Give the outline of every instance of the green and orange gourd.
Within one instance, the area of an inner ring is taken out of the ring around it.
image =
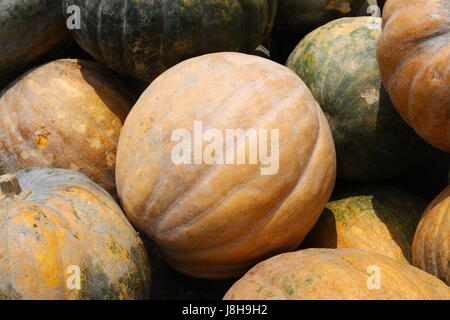
[[[138,235],[128,221],[120,208],[108,193],[85,176],[77,172],[59,169],[47,169],[33,168],[6,175],[0,176],[0,299],[15,300],[43,300],[144,299],[150,297],[150,271],[147,253]]]

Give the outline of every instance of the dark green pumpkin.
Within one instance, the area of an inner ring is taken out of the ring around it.
[[[2,0],[0,3],[0,88],[24,71],[47,60],[52,59],[62,52],[71,43],[71,37],[65,26],[65,22],[61,13],[61,6],[59,1],[45,0]]]
[[[344,18],[333,21],[317,29],[305,37],[298,45],[288,59],[287,66],[296,72],[309,88],[328,118],[336,146],[338,167],[338,178],[359,182],[378,181],[400,175],[416,165],[428,152],[429,148],[399,116],[382,86],[376,59],[376,45],[381,32],[381,18],[357,17],[355,18]]]
[[[278,0],[278,9],[275,28],[300,33],[308,32],[330,21],[344,16],[355,15],[360,7],[364,4],[366,0]]]
[[[91,54],[94,58],[121,73],[147,81],[151,81],[165,70],[186,59],[207,53],[225,51],[239,51],[250,52],[261,43],[272,27],[276,9],[276,0],[119,0],[63,0],[64,9],[76,4],[81,10],[81,28],[72,30],[73,35],[82,48]]]

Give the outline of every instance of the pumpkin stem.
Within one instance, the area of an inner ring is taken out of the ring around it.
[[[9,198],[13,198],[21,194],[21,188],[18,180],[16,176],[9,174],[4,175],[0,176],[0,200]]]

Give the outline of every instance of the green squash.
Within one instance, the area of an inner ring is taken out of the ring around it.
[[[344,16],[355,15],[358,10],[364,4],[366,0],[278,0],[278,9],[275,27],[278,29],[301,33],[308,32],[330,21]]]
[[[72,41],[69,33],[66,28],[64,19],[61,13],[61,6],[59,1],[45,0],[1,0],[0,5],[0,89],[6,84],[24,71],[36,65],[52,59],[67,48]]]
[[[384,185],[368,185],[361,187],[355,187],[337,188],[334,193],[332,199],[327,205],[316,224],[302,243],[302,248],[358,248],[382,254],[402,263],[412,263],[412,245],[416,228],[427,204],[425,200],[403,190]]]
[[[360,182],[379,181],[400,175],[419,163],[430,149],[399,116],[382,86],[376,58],[377,41],[381,33],[381,18],[356,17],[339,19],[328,23],[309,34],[300,42],[287,61],[287,66],[296,72],[310,89],[313,95],[327,116],[336,146],[338,167],[338,178]]]
[[[81,10],[81,28],[70,30],[80,46],[100,62],[121,73],[146,81],[151,81],[167,69],[186,59],[211,52],[234,51],[250,52],[260,44],[271,30],[276,13],[276,0],[110,0],[62,0],[64,11],[70,6],[77,5]]]

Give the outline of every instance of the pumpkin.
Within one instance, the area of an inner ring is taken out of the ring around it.
[[[344,18],[333,21],[317,29],[305,37],[291,54],[286,65],[297,73],[309,88],[328,118],[336,146],[338,166],[338,178],[359,182],[379,181],[400,175],[420,162],[428,152],[427,146],[401,118],[396,111],[382,85],[376,60],[376,49],[381,30],[381,18],[357,17],[355,18]]]
[[[377,57],[383,82],[397,110],[409,125],[427,142],[445,151],[450,153],[450,71],[449,67],[450,55],[450,8],[448,0],[419,0],[413,1],[403,0],[387,1],[384,8],[383,17],[383,30],[378,47]]]
[[[423,215],[416,232],[413,245],[413,264],[418,267],[436,276],[450,285],[450,186],[447,186],[430,204],[426,209]]]
[[[118,146],[116,169],[117,190],[127,215],[136,228],[144,233],[160,247],[169,264],[180,272],[194,277],[218,279],[240,275],[249,267],[265,257],[296,248],[315,223],[328,200],[335,181],[335,151],[330,131],[324,115],[306,86],[292,71],[265,58],[237,53],[215,53],[187,60],[170,69],[153,82],[142,95],[130,113],[123,127]],[[271,160],[251,156],[257,148],[260,154],[266,154]],[[197,156],[192,156],[193,144]]]
[[[1,45],[0,56],[0,88],[23,71],[34,65],[40,61],[51,59],[61,53],[70,44],[72,40],[68,31],[65,26],[65,22],[61,13],[61,5],[58,1],[46,0],[9,0],[0,2],[0,41]]]
[[[12,173],[21,169],[36,167],[71,169],[82,172],[113,194],[115,190],[115,159],[117,144],[122,124],[133,103],[124,86],[117,76],[96,63],[79,60],[58,60],[39,67],[20,78],[0,95],[0,173]]]
[[[355,15],[359,8],[364,4],[366,0],[278,0],[278,9],[275,26],[278,29],[302,33],[309,32],[318,27],[332,20],[348,15]]]
[[[385,256],[375,253],[360,249],[310,249],[281,254],[258,264],[232,286],[225,296],[224,300],[389,300],[450,300],[450,288],[438,279],[415,267],[395,261]]]
[[[70,170],[33,168],[20,171],[13,175],[0,176],[0,299],[45,299],[143,299],[149,297],[150,273],[147,254],[142,242],[115,201],[105,191],[82,174]]]
[[[315,226],[302,243],[302,248],[358,248],[379,253],[403,263],[411,263],[411,249],[415,231],[426,203],[423,199],[402,190],[383,185],[373,185],[371,186],[346,188],[338,189],[334,194],[332,200],[327,205]]]
[[[206,53],[225,51],[241,51],[250,52],[262,42],[272,27],[276,9],[276,0],[212,0],[208,1],[198,0],[193,1],[177,0],[143,0],[62,0],[63,8],[76,5],[81,9],[81,28],[70,31],[82,48],[92,55],[95,59],[124,74],[149,82],[153,80],[165,70],[186,59]]]

